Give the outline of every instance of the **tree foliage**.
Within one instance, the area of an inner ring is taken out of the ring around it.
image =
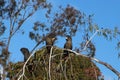
[[[3,67],[3,75],[4,75],[3,79],[7,78],[6,77],[7,74],[9,78],[13,77],[17,71],[18,70],[20,70],[23,65],[23,63],[18,63],[14,64],[8,61],[12,52],[9,51],[10,44],[11,40],[15,34],[19,31],[26,21],[31,17],[38,11],[41,9],[45,9],[46,10],[44,13],[45,17],[47,20],[47,22],[42,21],[42,19],[39,20],[34,23],[33,26],[32,31],[29,32],[29,38],[36,41],[36,45],[33,48],[31,52],[32,53],[41,43],[45,41],[47,36],[49,35],[53,35],[57,37],[60,36],[60,37],[64,37],[67,35],[76,36],[77,33],[80,33],[83,37],[82,36],[83,40],[80,42],[80,46],[75,49],[76,52],[80,52],[86,51],[89,57],[94,57],[96,52],[96,47],[91,39],[90,39],[93,34],[96,33],[98,37],[99,36],[103,36],[105,39],[110,40],[117,39],[118,41],[117,45],[116,46],[118,50],[120,48],[120,44],[119,39],[120,31],[118,27],[113,28],[115,29],[103,28],[99,27],[97,24],[93,23],[92,18],[95,15],[86,15],[82,12],[69,5],[68,5],[65,7],[59,6],[59,12],[55,12],[52,7],[52,4],[44,0],[0,0],[0,48],[1,52],[0,57],[0,63]],[[96,70],[97,67],[90,60],[85,58],[75,56],[70,58],[77,61],[72,61],[72,66],[76,67],[75,68],[75,71],[72,73],[76,72],[75,75],[76,73],[75,77],[78,79],[80,79],[81,75],[77,75],[81,72],[86,73],[82,76],[87,76],[91,75],[87,73],[91,72],[92,77],[91,80],[93,80],[93,76],[94,76],[92,71],[93,69],[91,66],[92,63]],[[42,55],[38,55],[36,61],[41,64],[37,65],[41,67],[42,67],[43,70],[38,70],[39,71],[44,71],[47,66],[43,67],[46,63],[42,64],[43,62],[43,57],[38,57]],[[87,60],[85,63],[86,68],[76,68],[77,64],[81,66],[82,65],[84,64],[79,63],[75,63],[78,61],[83,62],[86,60]],[[54,60],[52,64],[53,64],[53,67],[55,67],[54,65],[58,65],[59,61],[60,63],[60,57],[58,61],[56,60]],[[3,36],[6,34],[8,35],[7,38]],[[98,71],[98,73],[97,78],[100,74],[100,71]],[[34,74],[38,75],[36,71],[35,70]],[[44,74],[45,79],[48,76]],[[12,69],[16,70],[16,72],[12,71]],[[31,76],[27,73],[26,74],[27,76]],[[67,76],[74,76],[68,74]],[[91,65],[87,66],[89,62],[90,64]],[[67,63],[69,65],[71,61]],[[42,54],[44,53],[40,53],[38,54]],[[57,76],[59,73],[55,75]],[[48,56],[47,58],[44,59],[48,59]],[[8,72],[8,74],[5,73]],[[28,28],[27,26],[26,29]],[[69,66],[68,69],[70,68]],[[69,69],[68,72],[69,73]]]
[[[1,45],[4,44],[4,46],[1,46],[1,51],[0,58],[2,67],[3,65],[3,75],[7,74],[6,73],[5,69],[4,68],[6,68],[8,64],[9,55],[10,55],[9,49],[11,40],[15,33],[19,30],[20,30],[20,29],[27,19],[31,17],[38,9],[43,9],[48,8],[48,4],[49,5],[46,1],[40,0],[0,0],[0,5],[1,3],[0,8],[0,35],[2,36],[6,29],[7,29],[9,30],[5,33],[8,35],[7,38],[3,36],[3,39],[1,36]],[[5,76],[2,78],[5,79]]]
[[[35,22],[33,28],[33,32],[32,30],[29,34],[29,37],[33,40],[35,40],[37,42],[41,41],[49,34],[55,34],[57,36],[64,36],[68,35],[75,36],[76,33],[79,27],[81,27],[80,25],[86,24],[84,22],[84,14],[74,8],[69,5],[65,8],[60,7],[60,13],[56,12],[51,20],[51,17],[50,19],[51,13],[50,15],[51,10],[48,10],[46,14],[44,14],[48,17],[46,17],[48,21],[48,24],[50,24],[48,27],[45,23],[41,23],[40,21]],[[38,32],[41,31],[41,33]],[[42,38],[43,36],[44,38]]]
[[[59,48],[55,47],[54,47],[52,55],[53,55],[51,62],[51,69],[50,67],[51,79],[53,80],[68,80],[66,79],[73,80],[94,80],[99,79],[100,75],[101,77],[101,73],[100,71],[96,66],[90,59],[91,58],[86,58],[81,56],[77,56],[73,53],[70,53],[69,57],[65,62],[62,58],[62,54],[60,53],[63,53],[63,50]],[[37,51],[35,55],[37,56],[35,58],[35,56],[31,58],[31,59],[27,65],[26,68],[24,80],[28,80],[26,79],[33,80],[48,80],[50,79],[49,76],[49,54],[46,53],[46,48],[42,48],[42,49]],[[20,74],[20,72],[18,72],[22,69],[23,65],[23,62],[19,63],[13,64],[15,63],[12,63],[13,69],[11,70],[10,68],[8,71],[9,75],[7,76],[11,78],[11,80],[18,79],[18,78]]]

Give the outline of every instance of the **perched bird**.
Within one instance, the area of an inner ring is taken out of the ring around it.
[[[64,46],[64,49],[65,49],[69,49],[72,50],[72,39],[68,34],[66,37],[66,42]],[[63,58],[67,57],[69,55],[69,51],[65,50],[64,51],[63,56]]]
[[[46,45],[47,53],[50,53],[51,47],[52,46],[54,45],[55,40],[57,40],[56,36],[53,34],[49,34],[46,38]]]
[[[21,48],[20,50],[24,56],[24,62],[29,58],[30,54],[29,50],[26,48]]]

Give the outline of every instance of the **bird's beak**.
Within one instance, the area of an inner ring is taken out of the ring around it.
[[[53,38],[52,40],[57,40],[57,38]]]
[[[68,40],[68,37],[66,37],[66,40]]]

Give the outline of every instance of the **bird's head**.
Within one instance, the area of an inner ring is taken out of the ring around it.
[[[23,54],[27,52],[28,52],[30,51],[26,48],[21,48],[20,50]]]
[[[51,41],[54,41],[58,39],[55,37],[51,39],[53,40]]]
[[[72,40],[71,36],[69,35],[67,35],[66,38],[67,42],[69,40]]]

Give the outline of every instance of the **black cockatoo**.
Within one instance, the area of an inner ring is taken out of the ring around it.
[[[29,50],[26,48],[21,48],[20,50],[24,56],[24,62],[29,58],[30,54]]]
[[[69,49],[72,50],[72,39],[68,34],[66,37],[66,42],[64,46],[64,49],[65,49]],[[67,57],[69,55],[69,51],[65,50],[64,51],[63,56],[63,58]]]
[[[49,34],[46,38],[46,45],[47,53],[50,53],[51,47],[52,46],[54,45],[55,40],[57,40],[56,35],[54,34]]]

